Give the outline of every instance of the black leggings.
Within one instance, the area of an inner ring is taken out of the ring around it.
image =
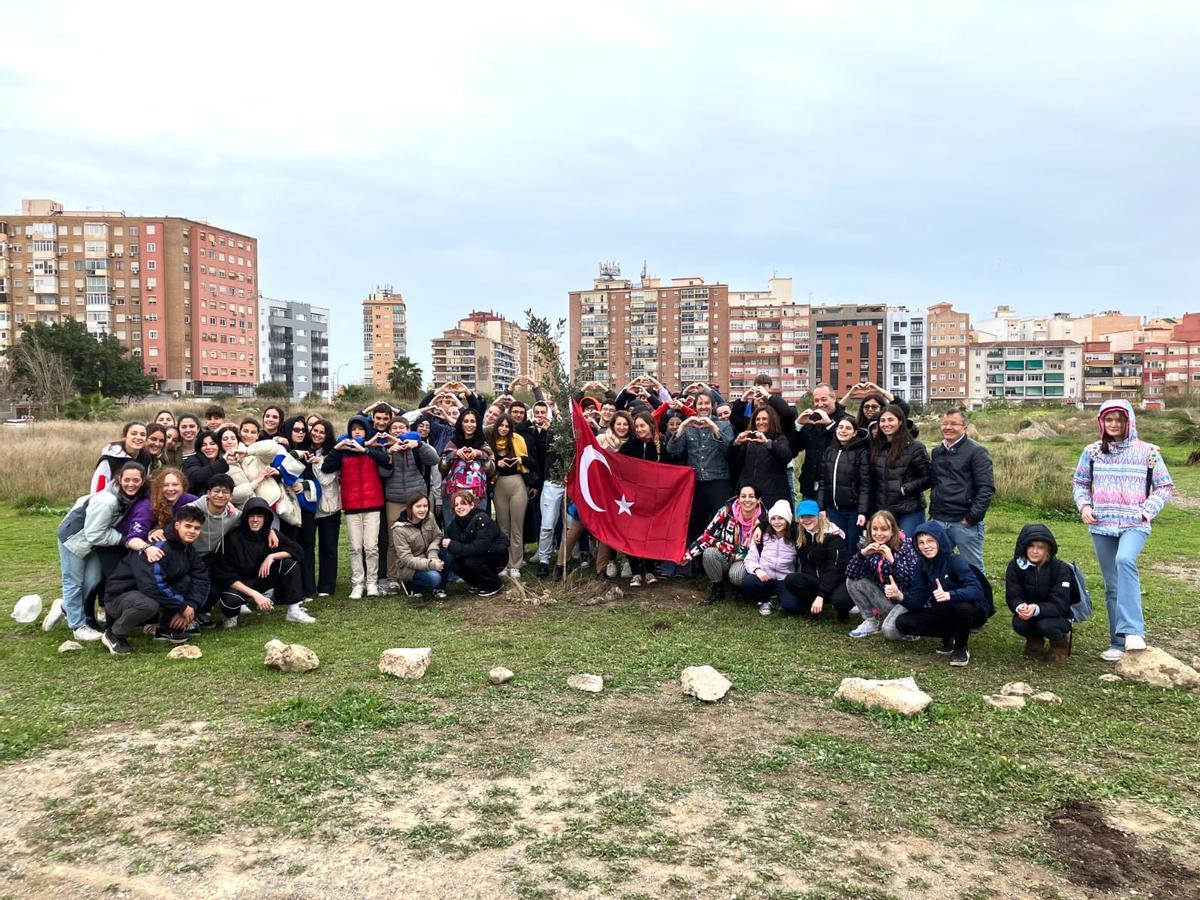
[[[509,555],[505,552],[466,556],[454,556],[451,560],[451,570],[471,587],[481,591],[495,591],[503,585],[498,573],[507,563]]]
[[[1072,627],[1069,619],[1061,617],[1038,616],[1028,619],[1022,619],[1014,614],[1012,622],[1013,630],[1022,637],[1040,637],[1055,641],[1063,639],[1071,633]]]
[[[979,606],[970,600],[957,601],[951,600],[900,615],[895,620],[896,630],[908,635],[940,637],[951,640],[956,648],[966,648],[971,629],[981,627],[987,620],[987,616]]]
[[[248,587],[260,593],[274,588],[273,603],[278,606],[289,606],[302,599],[301,590],[301,567],[296,561],[289,558],[273,561],[266,578],[253,577],[247,580],[239,579]],[[230,586],[221,590],[219,597],[220,606],[226,617],[236,617],[248,596]]]

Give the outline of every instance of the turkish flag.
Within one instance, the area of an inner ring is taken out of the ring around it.
[[[687,550],[687,532],[694,490],[694,471],[689,467],[651,462],[611,452],[600,446],[583,416],[580,406],[572,401],[572,412],[576,446],[574,462],[567,480],[568,494],[576,506],[578,516],[588,532],[607,545],[636,557],[654,560],[679,560]]]

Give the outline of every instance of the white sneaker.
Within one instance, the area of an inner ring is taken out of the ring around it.
[[[44,632],[49,632],[60,622],[66,617],[63,611],[63,598],[57,598],[52,603],[42,623],[41,627]]]
[[[73,630],[73,635],[76,640],[83,641],[99,641],[102,633],[94,629],[89,626],[85,625]]]
[[[879,633],[880,628],[877,622],[873,618],[865,620],[857,627],[849,633],[849,636],[856,638],[864,638]]]
[[[1141,651],[1147,649],[1146,643],[1143,637],[1138,635],[1129,634],[1125,636],[1125,651]]]
[[[769,601],[761,602],[758,607],[759,614],[762,616],[770,616],[773,612],[773,604]]]
[[[644,585],[652,585],[656,583],[658,579],[656,577],[653,573],[647,573],[644,577]]]
[[[317,620],[305,611],[299,604],[294,604],[289,606],[285,615],[285,621],[294,623],[305,624],[312,624]]]
[[[238,621],[238,616],[227,616],[222,622],[222,629],[231,629],[237,627]],[[244,605],[241,609],[247,609]]]
[[[380,597],[380,592],[377,584],[368,584],[366,588],[366,595],[369,597]]]
[[[326,598],[332,596],[327,592],[319,592],[317,595],[318,598]]]
[[[362,585],[354,585],[349,595],[349,599],[354,600],[362,599],[364,593],[364,589]]]
[[[641,576],[636,575],[631,577],[630,582],[630,587],[641,587],[643,583],[643,580]]]
[[[632,570],[631,565],[627,560],[622,564],[621,571],[621,578],[629,578],[632,574]]]
[[[611,579],[616,577],[617,569],[615,561],[608,563],[605,569],[605,575]]]
[[[242,604],[239,609],[238,615],[248,615],[252,613],[251,609],[247,604]],[[236,616],[232,618],[236,619]]]
[[[1109,648],[1100,654],[1101,659],[1108,662],[1116,662],[1122,659],[1124,655],[1124,650],[1117,648]]]

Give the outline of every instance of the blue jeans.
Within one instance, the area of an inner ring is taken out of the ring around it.
[[[448,571],[448,567],[441,572],[434,570],[423,570],[415,572],[412,579],[405,583],[405,587],[410,593],[414,594],[445,587]]]
[[[1130,634],[1144,637],[1145,632],[1139,574],[1136,565],[1137,559],[1148,536],[1147,532],[1130,528],[1122,531],[1119,537],[1093,534],[1091,536],[1104,581],[1106,605],[1109,619],[1110,647],[1124,650],[1124,636]]]
[[[741,585],[745,598],[757,605],[773,598],[778,598],[781,609],[786,612],[795,613],[799,610],[800,601],[787,587],[784,579],[775,579],[765,582],[761,581],[757,575],[747,572]]]
[[[964,525],[960,522],[939,521],[946,529],[951,542],[957,547],[959,555],[963,557],[969,563],[984,571],[983,557],[984,523],[980,522],[974,525]]]
[[[63,589],[63,610],[69,628],[73,630],[80,628],[85,624],[84,599],[101,582],[102,572],[100,560],[96,553],[91,552],[84,558],[79,557],[66,548],[61,540],[58,541]]]
[[[825,513],[828,520],[836,525],[845,533],[847,553],[852,555],[857,549],[861,530],[857,524],[858,512],[854,510],[845,510],[827,509]]]
[[[915,529],[926,521],[924,510],[920,509],[912,512],[903,514],[897,517],[900,530],[904,532],[905,536],[911,541]]]

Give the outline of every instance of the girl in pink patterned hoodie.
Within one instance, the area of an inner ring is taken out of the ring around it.
[[[1151,523],[1172,496],[1174,486],[1158,447],[1138,439],[1134,412],[1128,401],[1118,400],[1103,403],[1098,414],[1100,440],[1085,447],[1073,476],[1073,497],[1083,522],[1088,526],[1105,583],[1105,597],[1109,620],[1110,647],[1100,655],[1107,661],[1118,661],[1126,652],[1146,649],[1145,629],[1137,559],[1151,530]]]

